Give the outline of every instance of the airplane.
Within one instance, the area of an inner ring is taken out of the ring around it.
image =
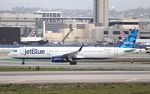
[[[51,62],[59,63],[70,62],[70,65],[75,65],[77,64],[77,60],[82,59],[108,59],[117,57],[126,55],[135,51],[136,49],[135,47],[134,49],[134,44],[135,44],[138,32],[138,31],[139,30],[135,29],[130,32],[130,34],[117,46],[119,47],[100,47],[88,46],[84,47],[84,43],[81,47],[47,47],[21,47],[14,50],[8,54],[10,57],[18,59],[22,59],[22,64],[25,64],[25,59],[47,59],[51,60]]]
[[[26,37],[22,37],[21,40],[21,44],[44,44],[48,43],[48,40],[46,38],[42,37],[37,37],[36,34],[37,36],[36,31],[37,30],[33,29],[30,34]]]

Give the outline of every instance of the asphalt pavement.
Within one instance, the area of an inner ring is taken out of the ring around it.
[[[121,83],[138,82],[150,82],[150,71],[115,71],[58,71],[54,72],[0,72],[0,83],[3,84],[11,84],[9,83],[16,84],[33,84],[50,83],[118,83],[123,82]]]

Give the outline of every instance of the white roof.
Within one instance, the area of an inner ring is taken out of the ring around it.
[[[36,41],[44,40],[44,38],[42,37],[22,37],[21,40],[21,42],[25,42]]]

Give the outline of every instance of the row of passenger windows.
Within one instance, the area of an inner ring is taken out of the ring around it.
[[[78,50],[71,51],[65,50],[66,51],[58,50],[53,50],[55,51],[52,50],[48,52],[51,52],[49,53],[56,52],[69,52],[67,53],[71,52],[69,53],[74,52]],[[97,50],[99,51],[95,50],[86,50],[83,52],[105,52],[102,50]]]
[[[123,32],[125,34],[129,34],[129,31],[113,31],[113,35],[117,35],[121,33],[119,32]],[[150,32],[140,32],[140,34],[150,34]],[[109,31],[104,31],[105,36],[106,35],[110,33]]]
[[[61,14],[59,13],[43,13],[43,17],[61,17]]]
[[[140,32],[140,34],[150,34],[150,32]]]
[[[113,31],[113,34],[116,35],[120,34],[120,32],[123,32],[125,34],[129,34],[129,31]],[[107,31],[104,31],[104,34],[109,34],[111,32]]]

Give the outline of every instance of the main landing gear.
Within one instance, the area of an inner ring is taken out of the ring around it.
[[[67,57],[65,58],[67,63],[68,61],[70,64],[71,65],[77,65],[77,63],[74,58],[69,58]]]

